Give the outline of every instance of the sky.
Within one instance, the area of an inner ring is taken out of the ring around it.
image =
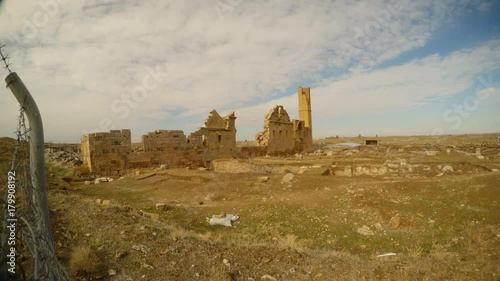
[[[262,130],[266,113],[275,105],[284,105],[291,118],[298,118],[298,86],[311,87],[313,138],[336,136],[432,135],[474,133],[500,133],[500,0],[402,0],[338,1],[316,0],[253,0],[151,0],[44,0],[26,1],[4,0],[0,7],[0,43],[10,58],[11,70],[17,72],[36,100],[43,119],[46,141],[77,143],[85,133],[118,129],[131,129],[133,142],[139,142],[142,135],[155,130],[183,130],[187,135],[202,126],[212,108],[224,115],[236,111],[237,140],[254,140],[256,133]],[[19,106],[9,89],[0,86],[0,136],[14,137]],[[4,78],[8,73],[7,69],[0,69]]]

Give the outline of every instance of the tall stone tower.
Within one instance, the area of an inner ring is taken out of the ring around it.
[[[309,128],[312,132],[312,118],[311,107],[310,88],[306,88],[300,87],[298,89],[298,96],[299,116],[299,120],[303,120],[304,122],[305,128]]]
[[[310,88],[298,87],[298,98],[299,116],[299,120],[304,121],[304,131],[303,148],[307,149],[312,143],[312,114],[311,105]]]

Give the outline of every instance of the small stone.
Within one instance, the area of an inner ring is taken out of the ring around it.
[[[287,183],[291,181],[294,177],[295,176],[291,173],[287,173],[284,177],[283,176],[282,183]]]
[[[316,274],[315,278],[319,278],[318,279],[323,277],[323,273],[320,272]]]
[[[92,235],[89,233],[85,233],[84,236],[89,237]]]
[[[261,280],[266,280],[277,281],[277,279],[270,275],[266,274],[267,275],[263,275],[261,278]]]
[[[223,259],[223,264],[229,267],[230,265],[230,263],[228,259]]]
[[[452,172],[454,171],[453,167],[449,165],[445,165],[444,167],[443,165],[442,171],[445,172]]]
[[[368,236],[374,235],[374,233],[368,226],[364,225],[362,227],[357,229],[357,231],[358,233],[363,235]]]
[[[155,206],[156,210],[165,210],[166,208],[166,203],[156,203]]]
[[[110,204],[110,200],[102,200],[102,205],[109,205]]]
[[[399,215],[396,215],[391,218],[390,223],[393,229],[394,228],[398,228],[400,226],[401,220]]]
[[[104,200],[100,199],[96,199],[96,203],[101,204],[102,204],[102,201]]]
[[[117,252],[116,252],[114,257],[115,257],[116,260],[118,260],[128,255],[128,252],[124,251],[119,251]]]
[[[112,269],[109,269],[108,271],[108,275],[111,276],[115,276],[117,274],[116,270]]]
[[[141,266],[147,269],[153,270],[154,268],[155,267],[149,264],[145,263]]]
[[[264,183],[268,181],[270,178],[267,176],[263,176],[258,178],[259,182],[264,182]]]
[[[90,181],[86,181],[85,180],[84,185],[91,185],[91,182]]]
[[[272,260],[271,259],[267,257],[263,257],[261,260],[261,263],[268,263]]]

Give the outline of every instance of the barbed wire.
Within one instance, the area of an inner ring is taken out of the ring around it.
[[[10,68],[10,65],[13,65],[8,61],[9,57],[8,55],[4,55],[2,51],[2,49],[6,46],[4,45],[0,45],[0,58],[4,63],[5,64],[4,68],[7,69],[9,73],[13,73],[12,72]]]
[[[70,280],[67,272],[55,258],[52,237],[49,237],[44,233],[41,219],[43,212],[40,202],[41,191],[34,188],[30,171],[30,128],[27,127],[24,115],[24,108],[21,107],[18,120],[18,127],[15,133],[16,139],[10,170],[16,172],[16,186],[20,195],[16,207],[16,215],[19,225],[19,237],[15,237],[20,241],[16,245],[18,249],[18,261],[23,257],[29,261],[23,264],[19,263],[15,264],[20,274],[16,278],[22,277],[26,280]],[[6,221],[8,217],[6,205],[7,200],[4,201],[4,225],[2,232],[2,257],[6,256],[4,252],[6,242],[4,238],[7,233]],[[9,277],[5,275],[0,277],[3,280]],[[2,266],[7,263],[2,262]],[[27,276],[31,278],[26,279]]]

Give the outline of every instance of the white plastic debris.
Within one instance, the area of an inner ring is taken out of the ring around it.
[[[239,216],[232,214],[223,214],[221,215],[213,215],[212,218],[207,218],[208,223],[213,226],[218,225],[226,226],[230,227],[232,226],[232,222],[238,220],[239,218]]]

